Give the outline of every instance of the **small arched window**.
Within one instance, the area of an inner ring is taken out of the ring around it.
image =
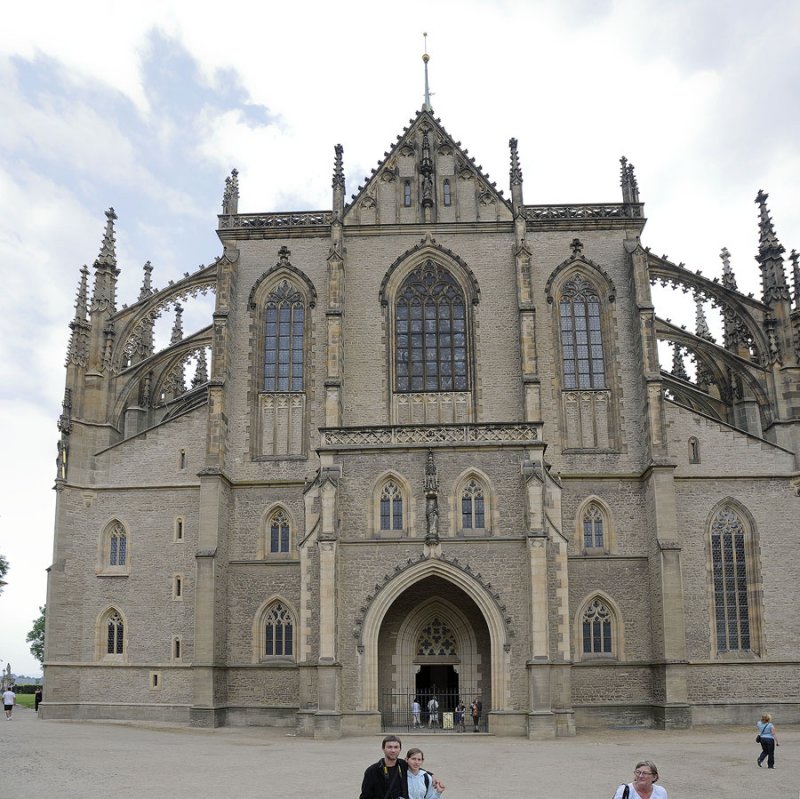
[[[278,510],[271,518],[269,525],[269,553],[288,553],[290,548],[290,528],[288,516],[283,510]]]
[[[270,607],[265,616],[265,642],[264,655],[269,657],[276,656],[294,656],[294,648],[293,625],[291,615],[286,607],[281,602],[277,602]]]
[[[121,567],[126,565],[127,557],[127,537],[124,529],[121,524],[117,523],[112,526],[109,535],[109,539],[108,543],[109,555],[108,565],[116,567]]]
[[[449,179],[445,179],[443,185],[443,202],[445,206],[450,206],[452,201],[451,192],[451,185]]]
[[[411,180],[405,180],[403,186],[403,203],[404,207],[411,207],[412,203],[412,197]]]
[[[399,486],[393,481],[388,481],[383,486],[380,497],[380,530],[385,531],[395,530],[399,531],[403,529],[403,496]]]
[[[606,384],[601,325],[601,306],[600,299],[594,288],[578,275],[565,284],[559,304],[560,334],[564,387],[569,390],[576,389],[589,390],[606,389]]]
[[[603,549],[605,544],[604,517],[599,507],[595,504],[591,504],[584,513],[583,524],[584,550],[596,549]]]
[[[613,616],[608,607],[597,597],[590,602],[583,615],[582,624],[582,650],[584,655],[613,655],[612,628]]]
[[[107,614],[105,623],[106,635],[106,654],[113,655],[120,655],[124,654],[124,626],[123,621],[120,615],[116,610],[112,610]]]
[[[700,463],[699,442],[696,437],[693,436],[688,439],[688,451],[689,463],[695,464]]]
[[[485,529],[485,495],[483,486],[476,479],[471,479],[465,486],[461,495],[461,517],[463,529]]]
[[[305,304],[303,296],[297,289],[286,281],[282,281],[274,291],[270,293],[265,304],[264,363],[264,392],[302,392],[304,385],[304,342]]]

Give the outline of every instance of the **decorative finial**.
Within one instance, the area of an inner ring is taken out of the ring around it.
[[[104,266],[116,267],[115,236],[114,221],[118,218],[112,206],[105,213],[107,221],[101,248],[97,258],[94,263],[95,269]]]
[[[146,298],[152,296],[153,292],[151,281],[151,277],[153,269],[151,262],[148,260],[143,266],[143,280],[138,299],[141,300]]]
[[[182,317],[183,309],[181,304],[176,302],[175,305],[175,318],[172,330],[170,342],[171,345],[181,341],[183,338],[183,332]]]
[[[783,256],[785,249],[776,236],[766,203],[769,194],[760,189],[755,200],[759,207],[759,249],[756,258],[761,268],[763,301],[768,304],[782,300],[789,300],[789,292],[784,271]]]
[[[704,310],[702,298],[698,295],[695,295],[696,315],[696,327],[695,334],[700,338],[713,342],[714,340],[709,329]]]
[[[794,295],[795,308],[800,308],[800,263],[799,265],[800,255],[794,248],[791,252],[789,257],[792,263],[793,269]]]
[[[633,164],[629,163],[626,157],[622,156],[620,159],[621,169],[621,185],[624,204],[639,204],[638,184],[635,176]]]
[[[673,353],[672,374],[677,377],[684,380],[689,380],[688,374],[686,371],[683,359],[681,344],[674,342],[673,345]]]
[[[231,175],[225,179],[225,186],[222,206],[223,214],[232,215],[238,213],[239,188],[238,179],[238,170],[234,168],[231,172]]]
[[[334,188],[340,187],[344,191],[345,185],[345,181],[343,169],[343,148],[341,144],[335,144],[335,156],[333,177],[332,186]]]
[[[522,171],[520,166],[517,147],[518,143],[516,138],[511,138],[509,142],[511,166],[510,171],[510,186],[521,185],[523,181]]]
[[[195,374],[192,380],[192,388],[202,385],[208,382],[208,376],[206,352],[205,346],[198,352]]]
[[[719,254],[723,264],[723,268],[722,283],[727,289],[738,290],[738,285],[730,264],[730,253],[724,246]]]
[[[427,32],[423,33],[425,43],[424,48],[424,53],[422,57],[424,64],[425,85],[423,110],[431,113],[433,109],[430,102],[430,97],[428,73],[428,64],[430,57],[427,52]]]
[[[574,258],[582,255],[583,248],[583,244],[578,238],[574,238],[571,242],[570,245]]]

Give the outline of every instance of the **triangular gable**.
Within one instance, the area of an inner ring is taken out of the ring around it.
[[[511,205],[464,149],[447,132],[431,113],[422,109],[404,130],[394,145],[345,209],[344,224],[402,224],[509,221],[513,219]]]

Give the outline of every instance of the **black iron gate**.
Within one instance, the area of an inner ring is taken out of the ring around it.
[[[478,696],[475,692],[445,691],[430,691],[415,692],[385,692],[380,695],[380,706],[383,732],[411,731],[418,729],[433,732],[465,732],[476,731],[471,714],[471,706]],[[482,706],[477,731],[487,732],[486,713],[489,709]],[[415,701],[419,706],[419,713],[415,715],[414,708]]]

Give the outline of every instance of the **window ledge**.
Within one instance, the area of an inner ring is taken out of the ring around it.
[[[105,570],[99,570],[95,573],[97,577],[122,577],[127,578],[129,575],[129,571],[126,570],[122,571],[118,571],[107,569]]]

